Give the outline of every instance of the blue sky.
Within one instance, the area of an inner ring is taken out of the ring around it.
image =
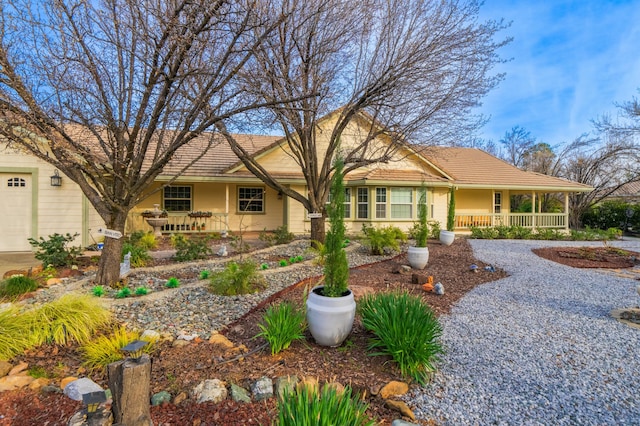
[[[502,36],[512,36],[514,41],[499,51],[501,57],[512,60],[496,67],[497,71],[507,73],[505,80],[484,99],[480,112],[491,117],[489,123],[479,131],[479,137],[498,142],[508,130],[517,125],[525,128],[538,140],[553,145],[571,141],[583,133],[593,131],[591,120],[607,113],[616,115],[615,103],[623,102],[639,95],[637,90],[640,86],[640,1],[610,1],[588,0],[582,1],[486,0],[480,12],[483,19],[504,19],[512,22],[511,27],[501,32]]]

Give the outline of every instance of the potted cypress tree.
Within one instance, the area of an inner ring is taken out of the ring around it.
[[[450,192],[449,203],[447,215],[447,220],[446,231],[442,230],[439,237],[441,243],[447,246],[451,245],[455,238],[454,227],[455,229],[455,192],[454,187],[451,187]]]
[[[407,256],[410,266],[414,269],[424,269],[428,261],[429,255],[429,251],[427,246],[427,242],[429,231],[427,221],[426,188],[423,183],[418,204],[418,222],[414,227],[416,245],[408,248]]]
[[[344,207],[343,160],[339,157],[335,163],[335,170],[330,191],[331,201],[328,207],[328,212],[330,227],[325,240],[325,255],[324,278],[323,284],[313,288],[307,297],[307,320],[311,334],[320,346],[339,346],[351,332],[355,315],[356,306],[353,294],[348,288],[349,267],[347,257],[343,245],[345,240]]]

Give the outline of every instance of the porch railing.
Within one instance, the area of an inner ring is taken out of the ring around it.
[[[527,228],[566,228],[567,220],[567,213],[508,213],[504,214],[476,213],[478,214],[471,213],[469,214],[456,214],[456,229],[467,229],[472,226],[479,227],[510,226],[519,226]]]
[[[169,213],[167,224],[161,228],[161,231],[169,233],[177,232],[182,233],[213,232],[217,231],[228,230],[228,215],[225,213],[214,213],[209,217],[191,217],[186,213]],[[153,229],[140,214],[133,213],[129,215],[127,226],[128,231],[149,231]]]

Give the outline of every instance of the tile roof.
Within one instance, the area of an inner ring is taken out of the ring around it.
[[[482,186],[489,187],[530,188],[543,188],[560,190],[565,189],[575,191],[588,191],[592,189],[590,186],[543,174],[523,171],[479,149],[458,147],[430,147],[422,150],[421,155],[454,179],[455,184],[463,186],[476,187]]]
[[[432,184],[438,182],[448,182],[448,180],[442,177],[415,170],[378,169],[361,171],[357,170],[346,175],[344,181],[370,180],[371,181],[396,181],[403,182],[407,181],[414,182],[421,182],[423,181],[428,184]]]
[[[614,191],[609,197],[632,197],[640,195],[640,180],[635,182],[630,182],[623,185],[619,188]]]

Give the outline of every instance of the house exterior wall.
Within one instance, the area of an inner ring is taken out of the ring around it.
[[[16,212],[16,220],[22,223],[14,222],[13,226],[19,226],[27,222],[27,234],[15,237],[24,242],[17,247],[4,238],[0,238],[0,251],[28,251],[32,249],[27,240],[29,237],[37,239],[41,237],[46,238],[53,233],[66,234],[81,234],[71,244],[84,246],[89,239],[88,226],[89,211],[85,203],[85,198],[80,188],[67,177],[61,173],[62,183],[61,187],[52,187],[50,177],[54,172],[54,167],[36,157],[4,147],[0,148],[0,174],[6,177],[16,174],[28,174],[31,187],[26,189],[30,192],[32,201],[30,207],[20,206],[24,211]],[[10,197],[3,202],[8,206],[12,205]],[[1,183],[6,186],[5,179]]]

